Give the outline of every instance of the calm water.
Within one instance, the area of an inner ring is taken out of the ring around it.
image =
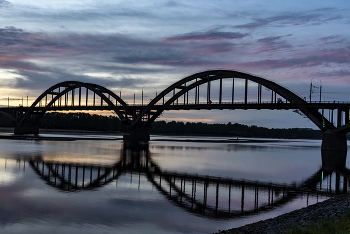
[[[339,174],[323,171],[320,146],[322,141],[314,140],[266,140],[230,139],[215,137],[196,138],[192,137],[154,136],[147,149],[124,148],[122,141],[104,140],[50,141],[44,140],[0,140],[0,227],[1,233],[132,233],[210,233],[273,217],[324,200],[338,190],[342,192],[348,190],[347,170]],[[97,138],[101,136],[88,136]]]

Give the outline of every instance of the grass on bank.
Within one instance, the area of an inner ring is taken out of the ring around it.
[[[336,234],[341,234],[350,233],[350,210],[346,213],[345,217],[339,220],[336,220],[332,222],[330,221],[322,221],[317,224],[311,224],[308,226],[304,228],[299,227],[293,228],[287,231],[288,234],[331,234],[329,233]]]

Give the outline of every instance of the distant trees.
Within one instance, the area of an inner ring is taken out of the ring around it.
[[[45,114],[40,122],[39,128],[64,129],[89,130],[98,131],[120,131],[122,127],[120,121],[117,116],[105,116],[80,112],[76,113],[66,113],[53,112]]]
[[[322,135],[320,130],[304,129],[299,128],[279,129],[260,127],[254,125],[250,126],[236,123],[233,124],[230,122],[226,124],[212,124],[197,122],[179,122],[173,121],[169,122],[161,121],[157,121],[152,124],[151,133],[158,134],[198,135],[229,136],[251,137],[274,138],[281,138],[292,139],[296,138],[307,139],[321,139]],[[106,116],[79,112],[73,113],[50,112],[45,114],[40,122],[40,128],[59,129],[85,130],[100,131],[122,131],[122,124],[118,117],[112,115]],[[6,116],[0,115],[0,127],[9,127],[14,126],[14,123],[8,118]]]
[[[296,138],[309,139],[322,139],[321,130],[305,129],[298,128],[280,129],[271,129],[263,127],[258,127],[254,125],[250,126],[245,125],[236,123],[234,125],[230,122],[227,124],[220,124],[194,123],[187,122],[187,123],[171,121],[172,122],[158,121],[153,123],[151,133],[170,134],[181,134],[191,135],[195,134],[202,135],[214,135],[229,136],[252,137],[275,138],[281,138],[292,139]]]

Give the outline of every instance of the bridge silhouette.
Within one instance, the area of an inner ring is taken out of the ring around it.
[[[143,176],[167,199],[174,205],[179,207],[186,211],[195,215],[212,219],[231,219],[249,216],[274,209],[283,206],[301,196],[323,198],[327,198],[342,193],[347,193],[350,185],[350,170],[346,169],[344,163],[339,161],[337,165],[329,165],[323,160],[322,167],[308,178],[298,183],[294,182],[290,184],[280,183],[275,183],[216,177],[202,175],[174,172],[162,170],[152,159],[150,152],[147,145],[142,148],[125,148],[121,150],[120,160],[111,165],[106,166],[82,163],[68,163],[57,161],[47,161],[39,156],[29,159],[30,166],[44,182],[62,192],[82,192],[90,190],[94,190],[112,183],[117,183],[120,177],[127,174]],[[332,178],[335,174],[335,183],[332,187]],[[238,200],[240,203],[234,202]]]
[[[39,123],[44,114],[49,111],[90,110],[106,110],[113,111],[122,121],[124,135],[123,140],[129,142],[148,141],[150,137],[150,129],[152,124],[164,111],[179,110],[193,110],[250,109],[293,110],[301,115],[310,119],[323,133],[322,150],[337,150],[346,151],[346,133],[350,131],[349,111],[350,103],[346,102],[308,102],[288,89],[269,80],[253,75],[237,71],[223,70],[213,70],[199,73],[186,77],[176,82],[158,94],[146,105],[143,101],[143,94],[141,104],[129,104],[116,94],[107,88],[94,84],[75,81],[68,81],[56,84],[45,91],[35,100],[31,106],[10,107],[0,108],[0,114],[4,114],[13,120],[16,124],[14,134],[39,134]]]

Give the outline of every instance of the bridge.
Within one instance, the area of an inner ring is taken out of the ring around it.
[[[144,105],[143,96],[141,104],[129,104],[122,99],[121,94],[119,96],[107,88],[94,84],[75,81],[68,81],[56,84],[45,91],[35,100],[31,106],[10,107],[0,108],[0,114],[4,114],[13,120],[16,124],[14,134],[39,134],[39,123],[44,114],[49,111],[92,110],[106,110],[113,111],[122,121],[124,134],[123,139],[127,142],[149,141],[151,124],[165,111],[180,110],[194,110],[251,109],[292,110],[309,119],[323,132],[322,150],[337,150],[346,151],[346,133],[350,131],[350,123],[349,118],[350,102],[308,102],[288,89],[276,83],[258,76],[236,71],[226,70],[212,70],[191,75],[176,82],[158,94],[148,103]]]
[[[140,181],[140,175],[144,176],[162,195],[174,205],[192,214],[211,219],[232,219],[250,216],[278,208],[291,202],[300,196],[322,198],[326,198],[343,193],[347,193],[350,185],[350,172],[345,166],[345,162],[338,161],[336,165],[328,165],[322,154],[322,167],[308,178],[298,183],[294,182],[289,184],[226,178],[203,175],[174,172],[164,170],[153,161],[147,144],[144,148],[139,149],[123,147],[120,153],[120,159],[111,165],[97,165],[84,163],[64,162],[52,160],[46,160],[39,155],[32,157],[29,161],[29,165],[46,184],[62,192],[82,192],[96,189],[113,183],[118,184],[118,179],[129,174]]]

